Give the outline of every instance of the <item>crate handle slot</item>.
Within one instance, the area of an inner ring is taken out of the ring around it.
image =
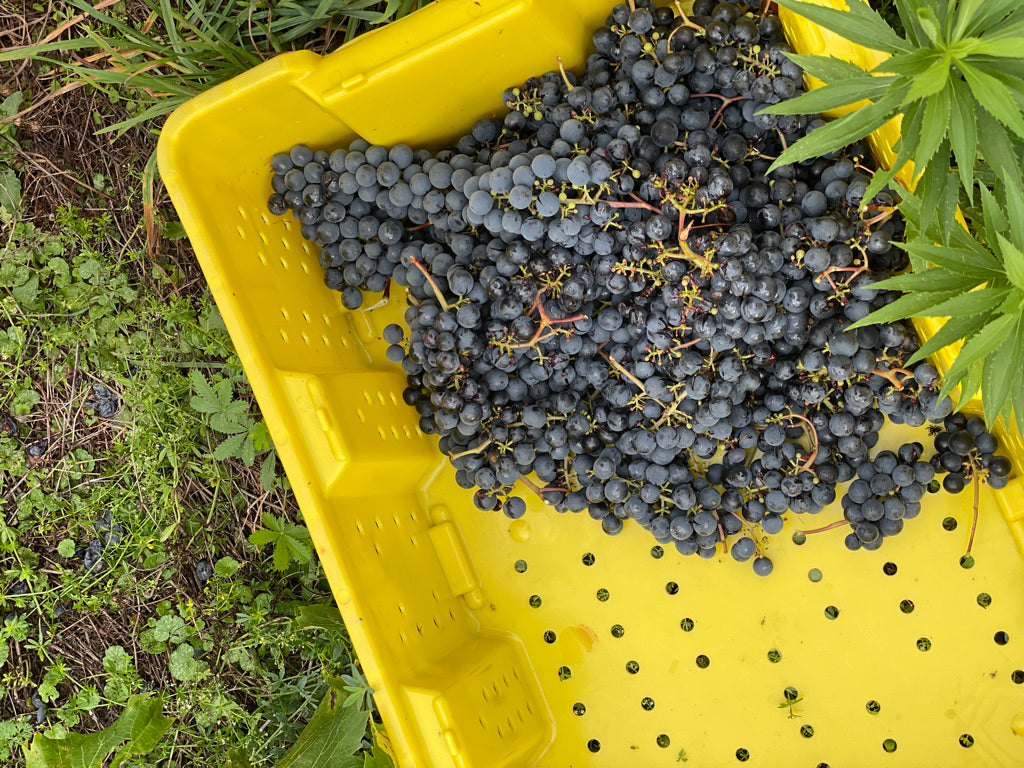
[[[480,609],[484,603],[483,593],[480,587],[480,581],[457,526],[453,522],[445,521],[431,527],[428,532],[430,539],[434,546],[451,589],[454,595],[463,597],[470,609]]]

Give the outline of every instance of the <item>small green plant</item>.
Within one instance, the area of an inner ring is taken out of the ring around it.
[[[863,199],[871,200],[907,162],[912,162],[922,203],[920,228],[927,231],[944,196],[956,196],[956,181],[949,173],[949,155],[954,155],[962,189],[972,194],[978,160],[984,159],[991,168],[1004,169],[1006,184],[1024,188],[1020,173],[1024,136],[1024,81],[1020,76],[1020,53],[1024,40],[1024,8],[1015,0],[957,0],[948,3],[924,0],[893,0],[906,32],[901,37],[863,1],[850,2],[846,11],[795,0],[779,0],[779,4],[859,45],[893,55],[869,72],[854,64],[825,55],[792,55],[793,60],[826,85],[797,98],[764,109],[772,114],[811,114],[856,104],[867,98],[868,104],[829,123],[793,144],[776,159],[774,167],[824,155],[860,139],[901,114],[903,123],[895,161],[890,169],[876,171]]]
[[[26,768],[116,768],[133,756],[145,755],[154,749],[173,721],[163,715],[164,701],[160,696],[135,695],[131,697],[117,720],[110,727],[88,735],[68,734],[62,739],[52,739],[38,733],[24,751]]]
[[[254,531],[249,537],[250,543],[260,547],[273,544],[273,566],[280,571],[286,570],[291,560],[305,566],[312,558],[309,533],[305,526],[289,522],[270,513],[263,513],[262,520],[265,528]]]

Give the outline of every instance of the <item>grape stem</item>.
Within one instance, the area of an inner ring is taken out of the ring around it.
[[[542,494],[546,491],[555,491],[568,492],[568,489],[559,487],[550,487],[541,488],[526,476],[521,474],[519,477],[520,481],[530,490],[536,494],[547,505],[551,505],[551,502]]]
[[[636,386],[646,395],[646,390],[644,384],[631,373],[620,363],[613,357],[603,351],[603,344],[598,350],[599,354],[607,360],[618,372],[624,376]]]
[[[871,372],[891,382],[897,391],[902,391],[906,381],[914,376],[913,372],[907,369],[897,367],[887,371],[876,368]],[[904,377],[901,379],[897,378],[900,374]]]
[[[844,526],[851,525],[847,520],[843,519],[822,527],[814,529],[799,531],[806,535],[820,533],[824,532]]]
[[[433,289],[444,312],[451,310],[435,280],[423,266],[416,257],[410,257],[410,263],[420,270]]]
[[[816,430],[812,422],[804,416],[791,412],[784,414],[780,414],[779,419],[793,419],[801,421],[806,425],[805,429],[813,439],[813,447],[804,462],[800,467],[801,471],[808,471],[817,457],[819,446],[819,442]]]
[[[493,440],[490,438],[478,445],[456,454],[448,453],[449,459],[454,460],[462,457],[480,453],[492,444]]]
[[[563,80],[567,87],[568,92],[569,91],[573,90],[574,86],[570,82],[567,76],[566,70],[565,70],[561,56],[557,56],[556,58],[559,69]]]
[[[966,550],[965,557],[970,556],[975,536],[979,516],[980,484],[981,480],[977,465],[972,460],[972,469],[971,473],[974,487],[973,492],[973,514],[972,523],[968,545]]]
[[[716,519],[718,532],[723,544],[723,554],[728,554],[729,550],[726,537],[722,523],[717,511],[712,510],[712,513]]]

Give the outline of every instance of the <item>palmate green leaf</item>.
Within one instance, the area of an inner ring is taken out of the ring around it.
[[[795,0],[778,0],[779,5],[841,35],[845,39],[873,50],[891,53],[910,50],[907,42],[898,36],[881,17],[862,0],[851,0],[846,11]]]
[[[953,247],[935,245],[925,239],[918,239],[905,245],[904,249],[914,258],[919,258],[971,278],[974,285],[1003,275],[1002,266],[987,252],[983,252],[984,258],[979,257],[977,253]]]
[[[849,326],[848,331],[865,326],[902,320],[918,316],[928,316],[921,314],[934,304],[959,295],[960,291],[948,291],[944,292],[921,294],[908,294],[881,308]]]
[[[870,285],[874,289],[897,290],[911,292],[929,292],[968,291],[977,285],[976,281],[970,278],[939,267],[935,267],[921,272],[912,272],[884,279]]]
[[[189,379],[193,390],[196,394],[190,398],[190,406],[195,410],[202,413],[216,413],[222,410],[223,404],[212,386],[201,372],[194,368],[189,371]]]
[[[907,364],[912,364],[927,357],[952,344],[974,334],[987,324],[993,316],[993,312],[984,314],[961,317],[952,317],[912,355]]]
[[[998,241],[999,233],[1010,230],[1006,215],[1002,208],[986,185],[980,185],[979,190],[984,215],[983,222],[983,229],[986,240],[993,248]]]
[[[1019,174],[1013,172],[1014,169],[1003,169],[1004,187],[1003,185],[1004,198],[1013,242],[1019,245],[1024,244],[1024,188],[1024,183]]]
[[[983,406],[986,423],[993,424],[1002,410],[1013,385],[1015,378],[1020,377],[1024,363],[1024,351],[1021,319],[1017,317],[1010,334],[996,350],[983,361],[983,374],[982,389],[984,393]]]
[[[978,102],[983,108],[1018,136],[1024,137],[1024,120],[1021,116],[1019,109],[1014,108],[1012,96],[1008,88],[999,80],[978,67],[961,60],[957,65]]]
[[[907,53],[901,53],[884,60],[871,70],[871,74],[881,74],[892,73],[909,77],[913,77],[923,74],[931,66],[938,55],[934,49],[928,48],[919,48]]]
[[[834,57],[815,54],[799,54],[787,52],[785,56],[804,70],[805,73],[817,78],[826,84],[865,76],[869,73],[856,64]]]
[[[925,102],[921,126],[921,135],[914,157],[916,173],[922,173],[927,165],[935,155],[946,136],[951,110],[951,101],[948,89],[943,88]],[[946,166],[950,148],[946,147],[944,152],[939,155],[941,163]]]
[[[788,99],[761,109],[758,114],[796,115],[816,114],[859,102],[864,99],[873,100],[882,97],[895,78],[866,75],[859,78],[845,80],[826,85],[812,90],[792,99]]]
[[[866,188],[863,197],[862,208],[879,193],[912,158],[921,137],[921,123],[923,110],[920,104],[914,103],[907,106],[903,121],[904,128],[896,145],[897,155],[890,168],[876,170]]]
[[[977,361],[981,361],[993,352],[1010,336],[1019,319],[1010,315],[999,315],[979,331],[967,339],[949,370],[948,375],[955,376],[962,371],[965,371]]]
[[[987,287],[952,297],[922,310],[915,316],[930,317],[965,316],[993,311],[999,308],[1010,294],[1010,289],[999,287]]]
[[[797,162],[813,157],[817,157],[859,140],[891,119],[898,112],[899,93],[891,93],[879,101],[865,106],[838,119],[825,124],[789,147],[774,161],[768,173],[781,166]]]
[[[1024,253],[1001,234],[997,234],[998,242],[1002,257],[1007,277],[1014,286],[1020,290],[1024,291]]]

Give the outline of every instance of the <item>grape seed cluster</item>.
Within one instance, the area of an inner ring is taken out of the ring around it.
[[[904,228],[888,190],[865,202],[869,173],[862,146],[766,172],[783,148],[824,124],[818,117],[765,116],[760,109],[802,92],[802,71],[791,60],[778,18],[736,2],[695,1],[692,16],[640,0],[614,6],[580,77],[557,69],[503,92],[503,117],[481,120],[451,148],[438,152],[372,145],[361,139],[330,153],[300,145],[273,157],[271,212],[295,216],[304,237],[318,245],[326,283],[349,309],[361,308],[370,294],[403,288],[409,304],[404,323],[384,329],[389,355],[409,376],[404,400],[418,411],[420,429],[434,435],[478,507],[519,519],[527,507],[514,488],[525,485],[561,512],[586,512],[612,535],[631,519],[685,554],[711,558],[721,542],[763,576],[773,568],[764,551],[765,536],[780,532],[785,511],[815,514],[836,500],[838,484],[854,481],[842,504],[859,546],[873,548],[915,514],[934,471],[914,445],[868,457],[886,420],[918,426],[950,416],[951,402],[938,397],[937,371],[927,363],[905,367],[919,340],[901,322],[849,330],[849,326],[897,297],[871,283],[907,265],[896,247]]]

